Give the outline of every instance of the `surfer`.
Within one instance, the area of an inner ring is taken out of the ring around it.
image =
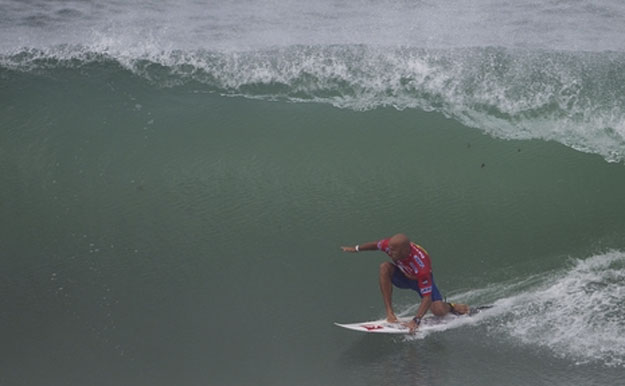
[[[380,289],[383,297],[388,322],[397,323],[398,319],[393,311],[392,302],[392,285],[404,289],[411,289],[417,292],[422,299],[416,315],[411,321],[405,324],[413,332],[417,329],[423,317],[429,309],[435,316],[443,316],[449,313],[464,314],[470,312],[469,305],[444,302],[441,294],[434,282],[429,255],[425,249],[409,240],[404,234],[397,234],[389,238],[357,245],[351,247],[346,245],[340,248],[345,252],[356,253],[362,251],[381,250],[391,257],[392,262],[385,262],[380,265],[379,276]]]

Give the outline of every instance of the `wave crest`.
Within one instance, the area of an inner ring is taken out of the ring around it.
[[[317,102],[359,111],[385,107],[439,112],[464,124],[503,139],[534,139],[553,140],[581,151],[599,154],[610,162],[625,161],[625,54],[612,52],[592,53],[514,50],[499,48],[428,49],[355,45],[317,46],[296,46],[240,52],[222,51],[155,51],[148,47],[125,52],[105,46],[89,47],[63,45],[46,50],[26,50],[0,57],[0,63],[3,67],[21,71],[52,70],[57,67],[80,67],[94,64],[113,63],[161,87],[194,86],[229,95],[296,102]]]

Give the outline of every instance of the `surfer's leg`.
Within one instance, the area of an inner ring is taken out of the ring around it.
[[[386,311],[387,319],[390,322],[397,322],[397,318],[394,313],[392,306],[392,276],[396,268],[394,265],[389,262],[385,262],[380,265],[379,276],[379,282],[380,288],[383,298]]]
[[[432,303],[430,307],[430,311],[437,316],[442,316],[446,315],[449,311],[447,304],[443,302],[443,297],[435,283],[433,275],[432,274],[430,278],[432,286],[432,291],[431,295],[432,299]]]
[[[443,297],[436,285],[433,276],[431,276],[432,288],[432,303],[430,307],[430,311],[437,316],[443,316],[447,314],[450,310],[447,303],[443,302]]]
[[[468,313],[470,309],[467,305],[450,303],[445,302],[443,296],[436,285],[433,275],[431,276],[432,286],[432,305],[430,306],[430,310],[434,315],[439,316],[443,316],[451,312],[457,315],[462,314]]]
[[[460,315],[468,313],[470,310],[469,306],[465,304],[453,303],[447,303],[441,300],[437,300],[432,303],[430,309],[433,314],[437,316],[443,316],[451,312],[455,314]]]

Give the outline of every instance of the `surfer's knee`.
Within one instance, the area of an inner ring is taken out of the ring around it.
[[[393,274],[395,267],[392,263],[388,262],[384,262],[380,264],[380,266],[379,271],[381,276],[389,276],[389,277]]]
[[[449,306],[445,303],[442,301],[434,301],[430,307],[431,312],[436,316],[442,316],[446,315],[449,311]]]

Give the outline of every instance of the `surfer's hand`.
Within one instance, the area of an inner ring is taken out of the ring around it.
[[[418,327],[417,323],[413,320],[408,321],[410,322],[406,322],[402,323],[402,325],[410,329],[410,334],[414,334],[416,331]]]
[[[347,252],[354,253],[358,251],[354,248],[356,247],[342,246],[341,248],[343,252]]]

